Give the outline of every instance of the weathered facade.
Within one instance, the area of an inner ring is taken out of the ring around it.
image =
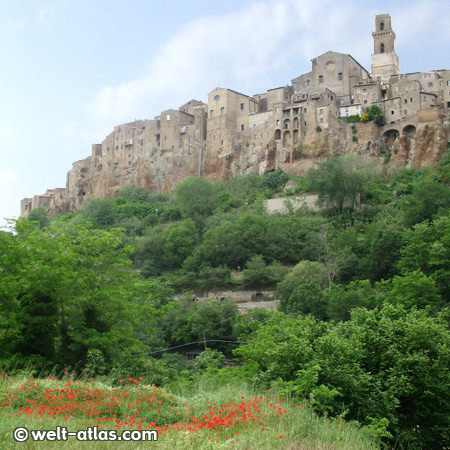
[[[398,164],[417,167],[436,163],[446,149],[449,138],[450,84],[450,70],[444,70],[400,74],[399,58],[395,51],[395,35],[389,14],[376,15],[373,35],[374,49],[371,59],[371,72],[367,71],[351,55],[329,51],[312,59],[311,71],[293,79],[290,85],[269,90],[265,93],[250,96],[219,87],[209,93],[207,104],[193,99],[176,109],[168,109],[152,120],[141,120],[116,126],[101,144],[93,144],[90,157],[75,163],[68,173],[66,186],[21,201],[21,216],[26,216],[32,208],[43,206],[52,213],[81,209],[85,198],[112,196],[125,185],[139,185],[153,190],[166,191],[174,188],[188,177],[203,176],[212,180],[226,179],[231,176],[251,172],[261,173],[277,168],[296,174],[305,174],[311,166],[334,155],[356,152],[375,158],[390,151],[392,165]],[[351,115],[361,115],[370,105],[379,105],[385,115],[385,125],[379,126],[373,123],[359,123],[353,127],[344,118]]]

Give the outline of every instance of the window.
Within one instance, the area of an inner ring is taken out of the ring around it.
[[[221,115],[225,114],[225,108],[223,107],[221,107]]]
[[[276,124],[277,126],[280,125],[280,120],[276,120]]]
[[[268,123],[267,121],[265,126],[267,130],[269,127],[269,122]]]
[[[428,82],[428,87],[433,87],[433,82]]]
[[[394,111],[392,109],[391,111],[391,115],[394,115]]]
[[[167,121],[170,121],[171,119],[170,113],[169,115],[168,113],[166,117]]]
[[[323,83],[323,75],[319,75],[319,83]]]
[[[307,80],[306,82],[306,86],[310,86],[310,80]]]
[[[243,110],[244,110],[245,106],[245,104],[243,103],[240,104],[240,109]]]
[[[214,110],[211,110],[210,113],[210,118],[213,118],[214,116]]]
[[[364,104],[367,104],[368,102],[368,101],[366,98],[364,101]]]
[[[360,89],[357,89],[356,92],[357,95],[360,95]]]
[[[257,139],[257,135],[255,133],[254,138],[255,141]]]
[[[214,98],[215,101],[218,101],[220,98],[219,94],[218,96],[217,94]]]
[[[256,131],[256,124],[253,124],[253,131]]]
[[[307,108],[305,106],[304,111],[305,114],[307,112]]]
[[[320,120],[320,123],[323,123],[324,121],[322,117]]]
[[[320,109],[319,112],[320,115],[324,114],[323,113],[323,109]]]
[[[447,86],[450,86],[450,80],[447,80]]]
[[[338,79],[339,81],[343,80],[343,73],[338,73]]]
[[[426,96],[425,95],[423,99],[425,103],[427,100]]]
[[[385,47],[384,43],[381,43],[380,48],[380,52],[383,53],[384,53],[385,49]]]
[[[277,115],[280,111],[280,109],[278,106],[276,109],[276,110]]]
[[[244,131],[245,127],[244,124],[241,124],[241,131]]]
[[[380,29],[381,31],[384,30],[384,22],[381,22],[380,25]]]

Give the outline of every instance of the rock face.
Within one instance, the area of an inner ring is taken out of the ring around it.
[[[415,139],[407,139],[406,148],[410,148],[409,154],[410,156],[409,167],[417,168],[421,168],[425,166],[431,166],[437,164],[441,156],[446,152],[448,139],[450,134],[450,127],[447,123],[445,126],[439,123],[432,123],[419,126]]]
[[[336,118],[331,119],[328,129],[317,132],[315,137],[309,141],[287,146],[280,140],[269,140],[260,145],[237,136],[229,136],[231,145],[223,146],[186,147],[182,145],[169,149],[144,146],[133,151],[128,150],[111,155],[106,144],[93,146],[92,156],[73,164],[72,169],[68,172],[66,188],[46,191],[45,204],[51,214],[82,209],[85,198],[108,198],[116,195],[120,189],[128,185],[138,185],[156,191],[169,191],[191,176],[203,176],[212,181],[222,180],[237,175],[251,173],[261,174],[279,168],[290,174],[305,176],[310,168],[321,162],[338,155],[356,153],[372,159],[377,163],[397,167],[420,168],[436,164],[447,149],[447,143],[450,138],[450,121],[441,114],[414,118],[381,127],[372,122],[352,125]],[[23,217],[31,208],[30,199],[23,199],[22,204]]]
[[[266,149],[236,141],[231,152],[225,154],[201,149],[189,154],[171,150],[153,151],[149,158],[139,158],[130,165],[122,163],[109,165],[99,157],[91,157],[75,164],[68,176],[72,186],[65,207],[55,208],[55,212],[62,210],[76,210],[81,208],[85,197],[109,197],[115,195],[120,188],[132,184],[138,185],[157,191],[170,191],[183,181],[192,176],[202,176],[213,181],[225,179],[236,175],[254,172],[260,174],[279,168],[290,174],[306,175],[309,169],[320,162],[341,154],[357,153],[371,157],[380,164],[386,160],[386,156],[390,151],[391,157],[388,165],[420,168],[437,163],[441,155],[445,153],[450,132],[450,127],[441,121],[418,125],[415,135],[404,135],[397,138],[388,146],[382,135],[382,130],[373,123],[358,124],[356,134],[348,124],[335,131],[327,131],[319,133],[316,139],[306,144],[300,144],[291,148],[283,148],[282,143],[272,140]],[[358,141],[353,140],[353,136],[357,136]]]

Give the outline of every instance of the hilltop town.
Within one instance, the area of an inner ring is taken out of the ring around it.
[[[23,199],[21,203],[21,216],[26,217],[31,209],[44,206],[51,214],[81,209],[85,198],[112,196],[123,186],[136,185],[159,191],[169,191],[190,176],[202,176],[211,180],[225,179],[231,176],[251,172],[263,173],[278,168],[293,174],[304,174],[313,165],[334,155],[358,153],[387,164],[419,168],[427,164],[434,165],[446,150],[450,134],[449,118],[450,104],[450,70],[433,70],[401,74],[399,58],[395,51],[395,36],[388,13],[375,16],[375,30],[372,34],[374,47],[370,73],[350,55],[329,51],[312,59],[311,71],[292,79],[290,85],[271,89],[264,93],[250,96],[225,88],[218,87],[208,94],[208,103],[191,100],[177,109],[166,110],[152,120],[140,120],[116,126],[101,144],[92,145],[92,155],[74,163],[67,175],[66,188],[48,189],[45,194]],[[350,123],[346,118],[363,115],[371,105],[378,105],[385,119],[382,124],[373,121]]]

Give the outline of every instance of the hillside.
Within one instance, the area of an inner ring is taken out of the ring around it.
[[[196,176],[181,183],[173,193],[157,193],[133,185],[121,190],[116,198],[87,200],[82,210],[48,217],[45,208],[36,208],[15,224],[15,233],[0,233],[0,362],[5,371],[10,374],[32,367],[37,373],[70,372],[75,377],[104,378],[120,384],[120,380],[144,378],[159,387],[177,390],[194,388],[200,379],[210,378],[220,387],[249,385],[263,396],[272,390],[298,404],[306,403],[314,414],[357,424],[387,447],[440,449],[449,446],[450,388],[450,342],[448,306],[450,301],[450,157],[448,151],[434,167],[411,170],[378,165],[360,155],[332,157],[309,170],[307,179],[280,171],[235,177],[215,183]],[[279,301],[278,312],[255,307],[240,315],[237,304],[226,298],[196,303],[195,297],[216,290],[272,290]],[[298,208],[286,201],[284,210],[267,212],[267,199],[318,196],[314,208]],[[302,448],[299,427],[289,434],[289,448]],[[330,445],[341,448],[333,436]]]

